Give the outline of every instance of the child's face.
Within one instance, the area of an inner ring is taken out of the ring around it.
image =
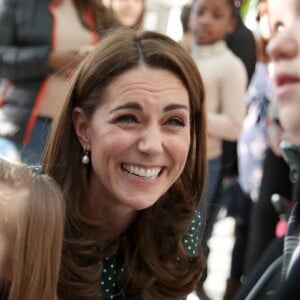
[[[224,39],[228,33],[229,33],[233,30],[235,25],[235,21],[233,16],[233,12],[231,7],[227,0],[197,0],[193,5],[191,12],[190,19],[190,27],[195,39],[197,43],[202,45],[209,44],[216,42],[216,41]]]
[[[270,68],[272,77],[274,84],[274,90],[275,98],[278,102],[279,114],[280,120],[284,129],[290,134],[296,136],[300,136],[300,48],[300,0],[268,0],[268,6],[270,22],[271,38],[267,48],[268,53],[270,57]]]

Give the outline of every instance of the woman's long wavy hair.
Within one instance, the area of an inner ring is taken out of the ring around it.
[[[8,300],[15,300],[27,299],[38,300],[53,300],[57,299],[57,287],[61,260],[64,226],[65,221],[64,216],[64,203],[61,190],[54,180],[45,175],[35,175],[31,171],[25,164],[9,162],[0,157],[0,181],[8,195],[0,194],[0,200],[7,208],[14,201],[18,201],[18,206],[12,206],[19,208],[15,210],[13,216],[8,215],[8,219],[6,231],[12,247],[10,254],[11,268],[12,269]]]
[[[206,117],[204,105],[204,93],[202,81],[197,68],[189,54],[176,42],[162,34],[148,31],[138,32],[128,29],[118,29],[106,36],[93,52],[85,60],[71,79],[62,110],[54,123],[44,158],[43,167],[45,172],[55,178],[62,188],[66,202],[67,216],[62,265],[62,271],[59,286],[59,295],[64,299],[99,299],[99,292],[101,267],[99,263],[105,255],[110,255],[109,250],[100,252],[95,251],[102,230],[105,230],[105,224],[92,222],[82,212],[82,207],[89,197],[87,186],[88,178],[92,166],[83,166],[81,162],[83,150],[77,138],[72,121],[72,113],[75,107],[80,107],[85,113],[87,118],[91,118],[96,109],[101,105],[108,85],[114,78],[127,71],[142,65],[149,67],[168,70],[180,78],[188,91],[190,104],[190,127],[191,143],[186,164],[181,175],[165,195],[158,200],[155,205],[139,212],[137,217],[128,229],[126,234],[117,245],[124,255],[125,263],[125,272],[119,283],[121,288],[125,286],[127,298],[148,299],[175,299],[191,292],[196,286],[205,264],[202,254],[192,257],[188,256],[184,250],[182,238],[190,227],[199,201],[201,197],[206,178]]]

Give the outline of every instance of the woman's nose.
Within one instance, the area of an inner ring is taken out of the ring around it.
[[[163,136],[159,126],[154,125],[144,130],[142,134],[139,139],[138,146],[138,150],[146,154],[159,154],[163,152]]]
[[[282,29],[282,32],[278,32],[275,36],[271,37],[271,38],[267,46],[267,53],[272,61],[276,61],[282,59],[290,59],[297,55],[299,48],[297,41],[294,37],[292,33],[287,30]]]

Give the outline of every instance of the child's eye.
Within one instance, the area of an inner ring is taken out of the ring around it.
[[[177,126],[183,127],[185,126],[185,122],[180,118],[176,117],[171,117],[173,118],[170,118],[167,122],[168,125]]]
[[[135,123],[137,122],[137,118],[133,115],[131,114],[128,114],[120,116],[116,119],[117,122],[126,123]]]

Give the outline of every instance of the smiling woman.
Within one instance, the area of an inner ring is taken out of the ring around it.
[[[93,212],[99,203],[97,194],[107,192],[108,187],[112,187],[110,192],[115,200],[116,207],[123,206],[131,211],[130,215],[135,214],[135,210],[146,208],[154,204],[161,195],[168,189],[183,170],[190,145],[190,122],[189,99],[188,93],[181,80],[171,72],[163,69],[153,69],[146,66],[138,66],[118,76],[107,86],[105,96],[105,103],[96,109],[91,119],[87,118],[82,108],[76,107],[73,114],[73,118],[77,135],[82,145],[91,152],[91,161],[93,165],[93,175],[90,180],[95,184],[95,198],[89,208]],[[102,171],[106,168],[107,172]]]
[[[205,264],[200,248],[199,231],[204,222],[196,211],[206,178],[205,114],[203,100],[203,87],[200,75],[190,55],[173,40],[162,34],[151,32],[138,33],[129,29],[118,29],[107,36],[86,59],[72,78],[63,109],[56,120],[46,153],[43,168],[56,179],[63,189],[67,207],[67,220],[59,292],[61,299],[111,299],[118,295],[122,299],[178,299],[187,295],[195,288]]]

